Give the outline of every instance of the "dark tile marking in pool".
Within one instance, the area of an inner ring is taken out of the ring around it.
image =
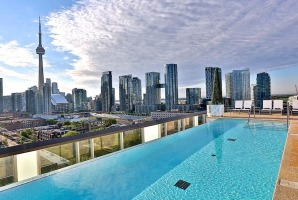
[[[217,155],[215,154],[210,155],[214,157]]]
[[[187,182],[182,180],[180,180],[173,186],[175,186],[181,189],[186,190],[190,184],[190,183]]]
[[[237,140],[233,138],[226,139],[229,141],[233,141],[233,142]]]

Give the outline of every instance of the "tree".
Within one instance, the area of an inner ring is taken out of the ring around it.
[[[77,131],[68,131],[67,133],[62,136],[63,137],[65,137],[79,134],[79,132]]]
[[[58,121],[53,119],[47,119],[47,124],[49,125],[53,125],[58,123]]]
[[[112,124],[116,124],[117,122],[117,120],[112,118],[107,118],[109,119],[105,119],[104,122],[104,126],[108,127],[112,125]]]
[[[71,122],[69,121],[65,121],[64,120],[63,125],[71,125]]]
[[[213,89],[212,93],[212,97],[211,101],[213,105],[221,104],[222,102],[222,93],[221,82],[219,74],[219,69],[217,68],[215,68],[214,72]]]
[[[30,137],[33,133],[33,129],[32,129],[28,128],[30,129],[25,129],[21,131],[20,130],[20,135],[23,137],[31,139],[30,138]]]

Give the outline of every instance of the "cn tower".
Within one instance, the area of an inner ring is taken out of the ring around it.
[[[39,18],[39,43],[37,49],[36,47],[36,52],[39,56],[39,70],[38,85],[38,89],[41,93],[43,87],[44,81],[43,64],[43,55],[45,54],[45,50],[42,46],[42,40],[41,27],[40,16]]]

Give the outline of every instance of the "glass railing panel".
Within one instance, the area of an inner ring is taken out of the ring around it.
[[[15,178],[14,177],[13,168],[14,170],[13,160],[13,156],[10,156],[6,157],[0,158],[0,186],[3,186],[14,182]]]
[[[134,130],[125,131],[124,134],[124,148],[126,148],[137,145],[142,143],[141,129],[132,129]]]
[[[167,122],[167,135],[168,135],[179,132],[180,130],[180,124],[181,120],[174,120],[176,121]]]
[[[193,118],[191,117],[187,118],[184,119],[185,125],[185,130],[193,127]]]
[[[166,132],[167,124],[166,123],[162,123],[161,125],[160,123],[160,136],[162,137],[166,136]]]
[[[75,164],[77,162],[76,155],[76,144],[74,143],[69,143],[67,144],[61,145],[47,148],[42,150],[40,150],[41,168],[41,173],[45,173],[58,169],[71,165]]]
[[[198,115],[198,125],[206,123],[206,115],[204,114],[200,115]]]
[[[80,162],[82,162],[88,160],[92,158],[91,155],[91,146],[89,138],[88,140],[84,140],[79,142],[79,148],[80,158]]]
[[[119,133],[114,133],[112,134],[111,134],[95,138],[94,139],[94,156],[97,157],[104,155],[120,150],[120,144],[119,137]]]

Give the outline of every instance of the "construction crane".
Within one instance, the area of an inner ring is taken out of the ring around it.
[[[297,97],[298,95],[297,84],[296,86],[295,84],[296,92]]]

